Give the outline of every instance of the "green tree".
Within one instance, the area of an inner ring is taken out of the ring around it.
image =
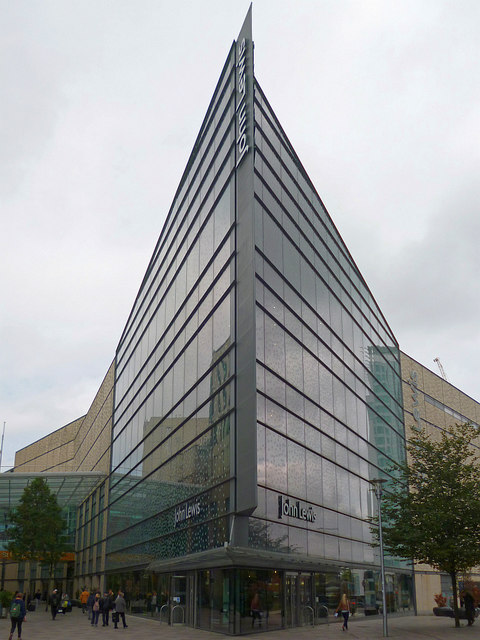
[[[56,498],[49,488],[45,479],[35,478],[24,490],[18,506],[10,512],[8,533],[10,540],[8,547],[14,560],[23,561],[40,562],[43,566],[48,566],[50,578],[54,577],[55,569],[62,556],[68,549],[68,545],[66,537],[66,524]]]
[[[457,595],[457,575],[461,572],[466,572],[480,563],[480,489],[478,461],[478,429],[468,423],[449,428],[438,437],[423,431],[413,436],[407,446],[409,457],[407,463],[395,466],[398,482],[389,483],[382,502],[383,536],[386,550],[393,555],[427,564],[450,575],[454,600],[455,626],[459,626]]]

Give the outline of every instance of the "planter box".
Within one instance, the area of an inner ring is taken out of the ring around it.
[[[439,616],[454,618],[454,612],[453,608],[449,607],[434,607],[433,610],[434,615]],[[463,608],[458,608],[459,615],[459,619],[463,620],[467,620],[465,609]]]

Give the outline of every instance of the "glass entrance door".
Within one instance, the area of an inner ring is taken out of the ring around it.
[[[196,583],[194,574],[191,573],[187,575],[186,584],[186,591],[185,614],[185,624],[191,627],[195,626],[196,611],[195,610],[195,585]]]
[[[285,578],[285,587],[284,591],[285,595],[285,627],[293,627],[297,626],[296,622],[297,600],[297,574],[286,573]]]
[[[186,576],[174,575],[171,578],[171,587],[170,591],[171,595],[170,604],[170,624],[184,624],[187,620],[187,583]]]
[[[284,623],[286,627],[295,627],[309,625],[313,623],[314,610],[312,604],[312,578],[311,574],[294,573],[285,573],[285,619]]]
[[[312,594],[312,574],[300,574],[298,577],[298,626],[313,625],[314,621],[314,612]]]

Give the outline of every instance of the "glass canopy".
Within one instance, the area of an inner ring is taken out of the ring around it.
[[[106,476],[99,472],[80,472],[62,473],[58,472],[32,473],[25,473],[7,472],[0,475],[0,509],[10,509],[16,506],[19,502],[25,488],[36,478],[42,478],[46,481],[51,491],[56,495],[59,506],[63,508],[68,507],[77,507]]]

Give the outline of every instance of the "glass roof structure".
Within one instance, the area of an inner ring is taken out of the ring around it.
[[[16,506],[19,502],[25,488],[34,479],[40,477],[46,481],[51,491],[56,495],[59,506],[63,508],[68,507],[75,507],[79,505],[104,478],[105,474],[97,472],[79,472],[63,473],[59,472],[27,473],[6,472],[0,475],[0,508],[11,508]]]

